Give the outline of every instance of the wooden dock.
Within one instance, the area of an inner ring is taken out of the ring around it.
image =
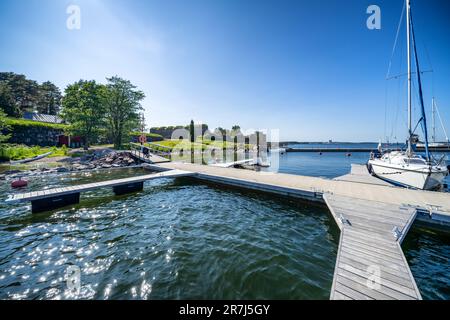
[[[35,213],[63,207],[72,204],[78,203],[80,198],[80,193],[100,188],[108,187],[112,187],[115,194],[119,195],[139,191],[143,189],[143,185],[145,181],[161,178],[173,178],[193,175],[195,173],[179,170],[172,170],[170,171],[120,179],[110,180],[67,187],[57,188],[38,191],[19,194],[16,194],[6,200],[6,202],[31,201],[32,205],[32,212]]]
[[[323,194],[327,193],[355,198],[363,200],[381,202],[395,206],[402,206],[406,204],[419,210],[426,212],[431,210],[436,214],[440,214],[450,216],[450,193],[428,191],[408,189],[387,185],[341,180],[336,180],[323,178],[271,172],[245,170],[230,168],[224,168],[195,164],[170,162],[157,165],[146,165],[151,169],[157,171],[164,171],[176,169],[196,173],[195,177],[202,180],[257,190],[311,200],[323,202]]]
[[[398,207],[381,202],[370,201],[329,194],[325,194],[324,199],[341,230],[339,245],[330,298],[348,300],[370,300],[375,299],[390,300],[394,299],[407,300],[414,300],[421,299],[421,296],[402,251],[400,244],[406,235],[416,216],[416,209],[409,207]]]
[[[371,175],[368,171],[366,165],[352,164],[350,173],[336,178],[332,180],[339,181],[343,181],[375,185],[379,185],[388,187],[392,187],[393,185],[385,181]]]

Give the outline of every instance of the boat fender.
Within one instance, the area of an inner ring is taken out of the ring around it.
[[[372,175],[373,175],[373,169],[371,164],[369,162],[367,165],[368,172]]]
[[[28,182],[26,180],[22,180],[20,177],[19,180],[16,180],[11,183],[11,187],[14,188],[19,188],[24,187],[28,185]]]

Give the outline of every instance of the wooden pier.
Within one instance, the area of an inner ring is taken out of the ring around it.
[[[169,162],[170,162],[170,160],[166,158],[154,154],[150,152],[146,154],[140,150],[136,148],[135,148],[130,151],[130,155],[135,158],[145,163],[154,164]]]
[[[358,183],[377,185],[389,187],[392,187],[393,185],[372,175],[369,173],[366,165],[352,164],[350,173],[333,179],[333,180],[338,181],[344,181]]]
[[[332,179],[278,173],[254,171],[196,164],[167,162],[157,164],[146,164],[145,167],[161,173],[70,187],[47,190],[16,195],[7,201],[32,201],[34,211],[40,211],[70,203],[78,203],[80,192],[102,187],[112,186],[118,194],[132,190],[142,190],[143,182],[150,179],[189,176],[209,182],[272,193],[314,201],[326,203],[341,231],[337,258],[330,299],[422,299],[401,248],[401,243],[417,216],[420,215],[430,222],[435,222],[446,226],[450,226],[450,193],[406,189],[393,186],[372,177],[364,171],[364,166],[353,166],[351,174]]]
[[[329,194],[324,194],[324,199],[341,231],[336,264],[330,298],[348,300],[370,300],[375,299],[390,300],[394,299],[407,300],[415,300],[422,298],[402,251],[400,244],[406,235],[416,216],[416,209],[411,207],[395,206],[381,202],[370,201]]]
[[[328,193],[370,201],[376,201],[397,206],[408,205],[425,212],[432,210],[434,214],[450,216],[450,193],[407,189],[386,184],[374,184],[370,181],[353,181],[329,179],[323,178],[271,172],[245,170],[230,168],[224,168],[195,164],[170,162],[157,165],[146,165],[149,169],[157,171],[164,171],[176,169],[196,173],[195,177],[202,180],[273,193],[323,202],[323,194]]]
[[[80,199],[80,193],[100,188],[108,187],[112,187],[115,194],[119,195],[139,191],[143,189],[143,185],[145,181],[161,178],[171,178],[194,175],[193,173],[180,170],[172,170],[170,171],[120,179],[110,180],[67,187],[57,188],[38,191],[19,194],[14,195],[6,200],[6,202],[31,201],[32,205],[32,212],[34,213],[46,211],[53,209],[64,207],[68,205],[78,203]]]

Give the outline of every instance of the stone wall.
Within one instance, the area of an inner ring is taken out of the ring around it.
[[[58,143],[58,137],[64,134],[64,131],[61,129],[50,128],[42,126],[13,126],[11,132],[5,132],[5,134],[11,134],[11,136],[6,143],[23,144],[31,146],[56,146]]]
[[[186,128],[183,126],[171,126],[167,127],[152,127],[149,132],[160,135],[165,139],[171,139],[172,134],[174,130],[179,129]]]
[[[155,142],[164,140],[165,139],[161,136],[158,136],[150,134],[146,134],[147,140],[147,142]],[[139,137],[140,135],[133,134],[130,138],[131,138],[131,142],[136,143],[140,142],[139,141]]]
[[[171,139],[172,137],[172,133],[177,129],[185,129],[189,132],[189,125],[187,126],[178,126],[158,127],[152,127],[149,132],[160,135],[166,139]],[[201,132],[202,136],[208,128],[207,124],[202,124],[204,125],[201,125]],[[196,124],[197,130],[200,131],[198,127],[200,126],[200,125]]]

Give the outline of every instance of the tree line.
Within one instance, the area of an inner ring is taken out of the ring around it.
[[[66,87],[62,103],[62,107],[60,115],[70,124],[69,131],[74,135],[78,135],[84,137],[85,149],[92,143],[97,141],[99,136],[102,132],[106,132],[108,140],[113,142],[115,148],[120,148],[129,132],[137,130],[140,126],[140,117],[139,112],[143,109],[141,103],[145,96],[145,94],[129,81],[116,76],[107,79],[106,84],[98,83],[94,80],[87,81],[81,80]]]
[[[106,139],[114,144],[115,148],[120,148],[129,132],[138,130],[140,126],[140,117],[139,112],[143,109],[141,103],[146,95],[129,81],[116,76],[106,78],[106,84],[98,83],[94,80],[80,80],[66,87],[63,95],[58,87],[48,81],[40,84],[21,75],[9,72],[1,72],[0,77],[0,119],[6,116],[13,117],[21,117],[24,112],[30,111],[61,116],[69,125],[67,130],[69,134],[83,137],[86,149],[93,143],[98,142],[100,136],[106,136]],[[1,120],[0,125],[5,126]]]
[[[0,106],[6,114],[7,116],[16,117],[21,117],[26,112],[31,112],[36,111],[40,113],[55,115],[59,112],[61,106],[62,96],[60,89],[50,81],[47,81],[40,84],[36,81],[28,79],[23,75],[10,72],[0,72]]]

